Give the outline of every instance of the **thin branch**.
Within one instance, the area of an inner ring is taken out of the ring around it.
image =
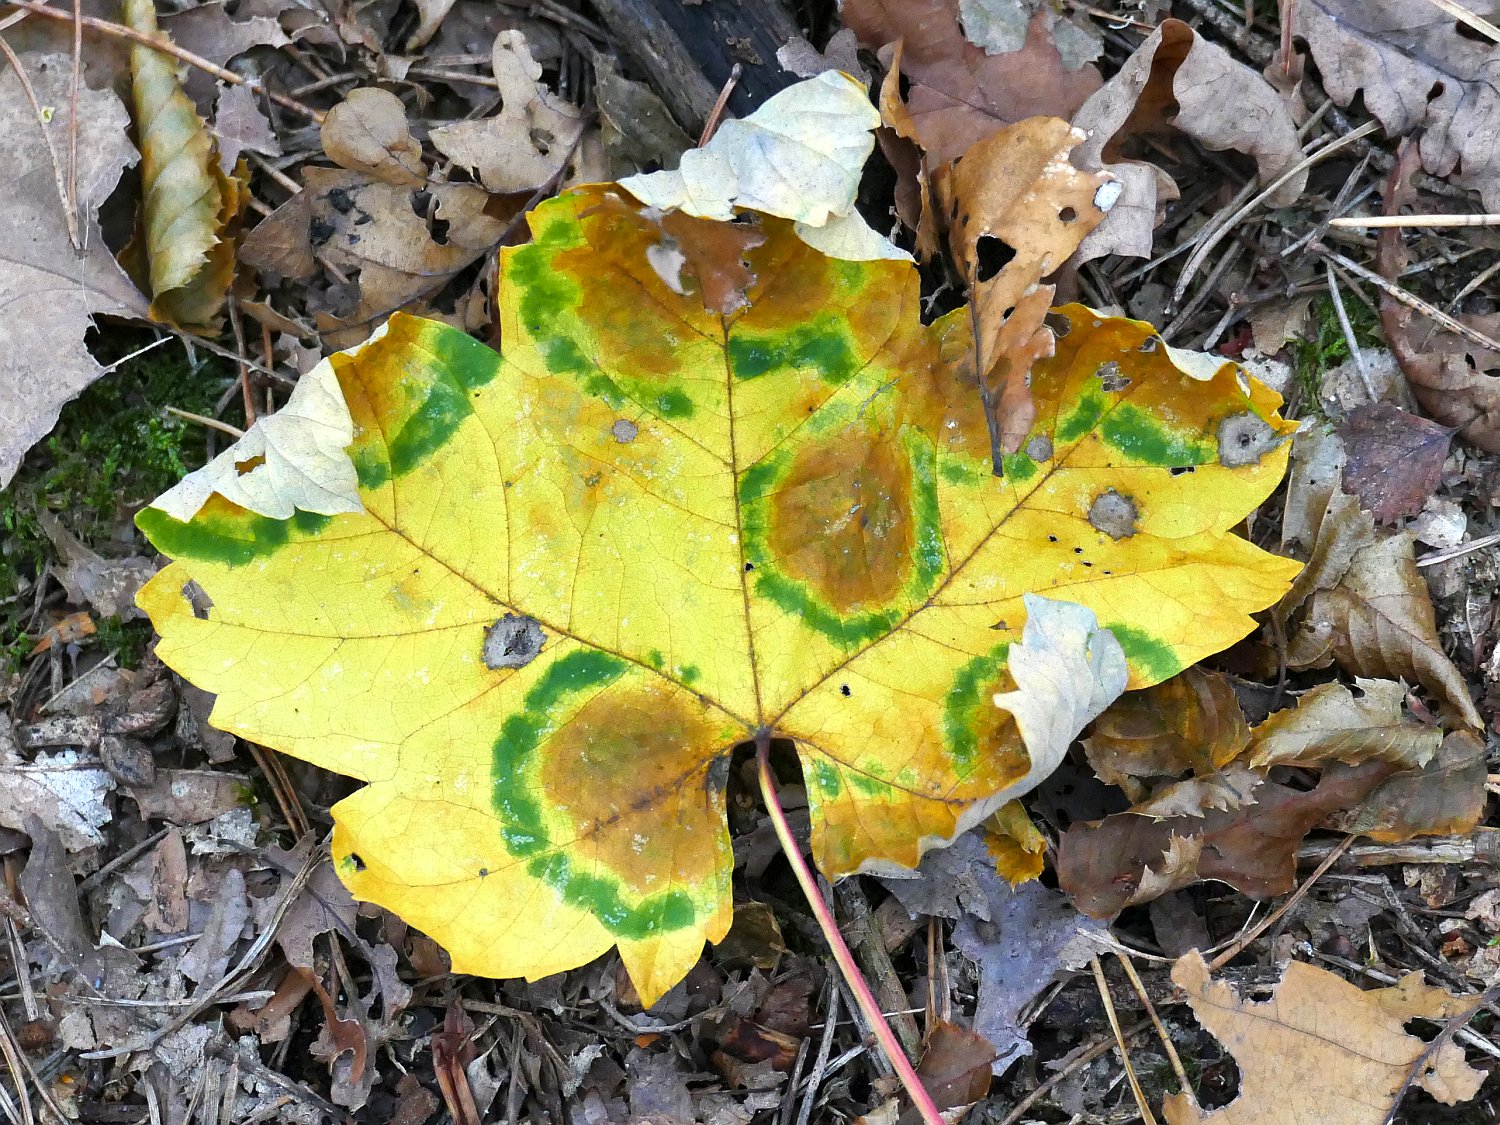
[[[816,920],[831,948],[835,961],[855,1000],[925,1125],[943,1125],[943,1118],[912,1064],[898,1042],[840,932],[836,921],[818,888],[815,876],[805,861],[780,803],[769,760],[770,731],[761,731],[756,738],[758,774],[761,791],[780,845],[793,870]]]
[[[247,86],[255,93],[264,92],[269,99],[284,108],[302,115],[321,125],[324,119],[324,113],[287,96],[266,88],[259,81],[249,80],[202,57],[175,45],[165,37],[156,38],[121,24],[84,15],[78,22],[89,29],[117,38],[128,40],[167,54],[233,85]],[[72,13],[54,9],[38,0],[5,0],[12,6],[52,20],[75,23],[75,18]]]

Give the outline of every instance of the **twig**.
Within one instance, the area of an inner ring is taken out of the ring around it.
[[[1500,44],[1500,28],[1458,4],[1453,0],[1428,0],[1431,4],[1494,41]]]
[[[106,35],[129,40],[171,56],[231,84],[248,86],[253,92],[263,93],[272,101],[286,109],[300,114],[321,125],[326,114],[294,99],[271,90],[258,81],[247,79],[204,58],[177,46],[165,38],[155,38],[122,24],[83,15],[76,21],[72,13],[51,8],[38,0],[4,0],[10,5],[46,18],[62,22],[81,22],[83,26]]]
[[[1337,847],[1333,849],[1313,873],[1274,911],[1269,914],[1255,926],[1247,931],[1232,945],[1217,955],[1208,967],[1210,972],[1217,971],[1245,949],[1257,937],[1281,918],[1306,895],[1313,885],[1348,849],[1357,835],[1349,833]]]
[[[820,892],[814,875],[804,859],[779,800],[769,760],[771,732],[763,729],[756,737],[758,776],[763,797],[780,845],[794,872],[815,918],[829,944],[836,963],[855,1000],[925,1125],[943,1125],[943,1118],[891,1029],[841,934],[836,921]]]
[[[1332,219],[1328,225],[1332,227],[1351,229],[1399,228],[1442,228],[1487,227],[1500,225],[1500,214],[1427,214],[1429,215],[1346,217]]]
[[[1107,1018],[1119,1049],[1125,1073],[1140,1114],[1146,1125],[1157,1125],[1157,1121],[1136,1075],[1099,957],[1095,955],[1091,960],[1091,967]]]
[[[1116,950],[1115,955],[1144,1006],[1147,1014],[1166,1052],[1171,1066],[1183,1091],[1187,1091],[1192,1087],[1170,1035],[1167,1032],[1128,954]]]
[[[719,126],[728,100],[743,72],[741,64],[735,63],[718,96],[707,116],[698,144],[700,148],[707,144]]]
[[[171,414],[207,427],[215,429],[230,435],[237,440],[244,436],[244,431],[220,420],[174,407],[169,405],[164,407],[165,411]]]
[[[1376,131],[1380,126],[1372,120],[1309,154],[1269,184],[1209,235],[1202,239],[1197,249],[1183,267],[1173,294],[1172,303],[1174,307],[1180,302],[1189,282],[1207,257],[1227,233],[1284,184],[1306,169],[1326,159],[1334,153]]]
[[[1320,255],[1334,262],[1352,274],[1374,285],[1390,296],[1432,320],[1440,326],[1474,344],[1492,351],[1500,351],[1500,343],[1455,319],[1446,313],[1369,269],[1318,242],[1312,242],[1309,248]]]
[[[1015,1125],[1022,1120],[1033,1105],[1059,1084],[1078,1070],[1104,1055],[1117,1044],[1117,1037],[1113,1034],[1100,1037],[1088,1045],[1082,1046],[1069,1053],[1058,1065],[1058,1069],[1011,1110],[998,1125]],[[1150,1027],[1150,1021],[1144,1019],[1124,1031],[1124,1038],[1129,1039]]]
[[[796,1125],[809,1125],[811,1115],[819,1088],[827,1071],[837,1024],[840,992],[831,976],[829,980],[827,1008],[824,1026],[820,1040],[817,1057],[811,1073],[804,1084],[803,1099],[798,1113]]]
[[[1345,308],[1339,288],[1333,264],[1325,259],[1324,263],[1329,293],[1335,310],[1336,316],[1350,352],[1350,356],[1372,404],[1378,402],[1378,396],[1371,381],[1368,369]]]
[[[1445,550],[1429,553],[1416,560],[1416,567],[1426,567],[1449,561],[1476,551],[1500,544],[1500,533],[1493,533]]]

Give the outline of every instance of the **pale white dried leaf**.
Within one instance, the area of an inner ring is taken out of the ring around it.
[[[183,523],[191,519],[215,492],[245,509],[271,518],[286,519],[299,510],[328,515],[361,511],[356,470],[346,450],[354,438],[354,425],[331,363],[326,359],[300,379],[283,409],[257,420],[243,436],[203,468],[189,474],[151,504]],[[370,339],[378,339],[385,331],[384,327]]]
[[[875,258],[910,258],[864,224],[853,207],[863,166],[874,147],[873,131],[881,120],[862,85],[845,73],[831,70],[785,88],[744,119],[724,122],[705,147],[686,151],[677,169],[628,177],[619,183],[645,204],[718,221],[731,219],[737,207],[796,220],[799,234],[811,244],[807,230],[836,224],[835,230],[819,235],[824,252],[845,251],[835,255],[864,260]]]
[[[1125,691],[1128,675],[1125,654],[1114,634],[1100,626],[1093,611],[1084,606],[1028,594],[1024,596],[1027,615],[1021,642],[1011,646],[1007,665],[1017,690],[995,694],[994,703],[1013,715],[1030,757],[1030,769],[1024,777],[995,798],[994,808],[1033,789],[1059,766],[1072,744],[1085,727]]]
[[[69,749],[54,753],[40,752],[29,762],[19,754],[6,727],[0,725],[0,824],[24,832],[26,819],[32,816],[55,834],[67,851],[78,851],[105,844],[102,828],[112,819],[105,798],[116,786],[109,772],[84,760],[77,751]]]

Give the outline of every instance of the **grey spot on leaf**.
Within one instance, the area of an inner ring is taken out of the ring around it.
[[[610,431],[616,442],[623,444],[627,444],[631,442],[638,436],[639,428],[634,422],[623,418],[616,421],[612,426]]]
[[[1025,454],[1034,461],[1041,463],[1049,460],[1053,456],[1054,448],[1051,438],[1046,435],[1039,435],[1030,439],[1027,443],[1024,450]]]
[[[1091,506],[1088,518],[1091,526],[1117,540],[1130,537],[1138,531],[1138,511],[1134,500],[1110,488],[1097,497]]]
[[[1286,439],[1280,435],[1265,421],[1249,411],[1227,417],[1220,425],[1218,431],[1218,447],[1220,464],[1226,467],[1235,468],[1257,464],[1264,455],[1279,446]]]
[[[1095,373],[1105,391],[1110,392],[1119,392],[1130,385],[1131,379],[1120,374],[1120,366],[1118,362],[1111,360],[1101,364]]]
[[[507,614],[487,629],[482,648],[483,659],[488,669],[523,668],[539,655],[545,643],[545,635],[539,624],[531,617]]]

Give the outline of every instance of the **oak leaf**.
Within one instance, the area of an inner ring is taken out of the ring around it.
[[[335,809],[334,862],[355,896],[385,904],[447,946],[456,971],[534,978],[578,965],[615,947],[647,1003],[678,981],[733,917],[724,789],[730,750],[764,730],[795,743],[806,779],[815,861],[832,878],[875,864],[915,867],[924,852],[978,822],[1033,765],[1021,733],[993,696],[1017,689],[1006,660],[1026,625],[1025,594],[1077,602],[1115,635],[1133,686],[1153,684],[1242,637],[1298,570],[1230,530],[1275,487],[1285,467],[1285,445],[1246,461],[1231,439],[1248,422],[1283,433],[1276,394],[1226,368],[1206,383],[1180,373],[1149,326],[1064,306],[1058,353],[1033,374],[1039,421],[1000,481],[991,474],[989,434],[973,383],[944,357],[970,352],[966,315],[921,325],[919,274],[907,261],[834,261],[805,246],[787,221],[764,218],[743,307],[730,316],[707,309],[686,263],[674,290],[646,260],[663,235],[656,215],[606,185],[564,193],[530,213],[531,243],[501,251],[501,356],[446,325],[399,315],[362,350],[329,359],[356,428],[350,448],[363,512],[270,519],[214,495],[187,523],[147,507],[137,523],[174,560],[139,595],[161,635],[160,658],[216,697],[214,725],[367,782]],[[1136,531],[1118,539],[1090,525],[1089,509],[1106,491],[1129,500]]]
[[[1448,1041],[1430,1052],[1428,1044],[1403,1029],[1408,1020],[1460,1018],[1475,1006],[1475,998],[1463,998],[1423,983],[1421,972],[1408,973],[1394,986],[1366,991],[1327,971],[1299,961],[1290,962],[1268,1001],[1243,1000],[1228,983],[1212,981],[1202,955],[1193,950],[1174,963],[1172,980],[1185,990],[1197,1020],[1231,1051],[1240,1069],[1240,1096],[1222,1109],[1204,1112],[1189,1091],[1168,1096],[1162,1108],[1168,1125],[1385,1125],[1408,1085],[1418,1086],[1449,1106],[1475,1097],[1485,1075],[1467,1064],[1462,1049]]]

